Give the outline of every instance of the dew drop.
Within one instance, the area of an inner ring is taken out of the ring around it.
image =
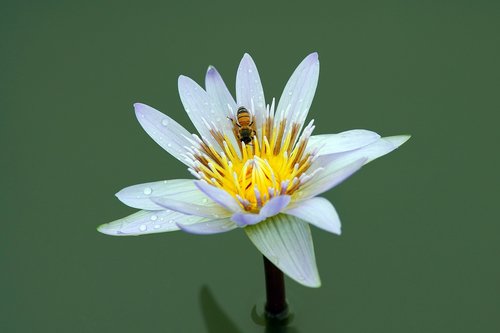
[[[147,230],[147,226],[143,224],[144,225],[140,225],[139,230],[142,231],[146,231]]]
[[[290,97],[292,95],[292,91],[289,91],[288,94]]]
[[[150,195],[153,191],[151,187],[145,187],[143,191],[144,194],[146,195]]]
[[[166,118],[164,118],[161,122],[162,125],[164,126],[168,126],[169,122],[170,121]]]
[[[153,215],[149,218],[153,221],[154,221],[158,219],[158,216],[157,215]]]
[[[154,224],[154,229],[158,229],[162,226],[161,225],[157,224],[155,226]]]
[[[252,73],[252,69],[248,69],[248,72],[251,73]]]
[[[171,143],[167,143],[168,148],[169,147],[172,147],[172,144]]]
[[[206,204],[208,201],[207,197],[206,199],[205,197],[202,201],[202,203]]]

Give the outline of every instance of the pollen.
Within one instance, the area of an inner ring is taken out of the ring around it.
[[[231,134],[237,140],[232,140],[218,129],[205,122],[219,147],[214,147],[205,139],[194,135],[193,145],[186,155],[191,164],[190,171],[196,177],[231,194],[240,204],[245,211],[256,213],[272,198],[279,195],[296,195],[303,184],[313,176],[310,170],[316,155],[315,151],[308,151],[307,146],[308,140],[314,128],[313,121],[308,124],[299,136],[303,124],[295,123],[287,124],[286,111],[281,118],[274,121],[274,100],[271,106],[267,106],[265,116],[261,124],[257,124],[258,128],[256,134],[248,144],[239,140],[236,128]],[[230,142],[238,142],[236,146]]]

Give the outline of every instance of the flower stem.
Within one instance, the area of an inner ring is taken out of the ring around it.
[[[282,320],[287,318],[288,314],[288,306],[286,300],[284,277],[283,272],[280,270],[263,255],[266,284],[266,293],[267,299],[265,307],[265,314],[268,319],[273,319]]]

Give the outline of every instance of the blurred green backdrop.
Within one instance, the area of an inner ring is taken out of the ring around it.
[[[144,1],[2,1],[0,5],[0,141],[1,147],[0,332],[263,332],[267,330],[250,318],[253,305],[261,310],[264,297],[261,256],[241,231],[207,237],[176,233],[130,238],[114,238],[97,233],[96,226],[134,212],[116,200],[114,193],[126,186],[147,181],[190,177],[184,167],[147,137],[135,118],[131,103],[138,101],[153,105],[193,130],[177,95],[177,77],[182,73],[202,83],[207,65],[216,65],[230,87],[234,87],[236,69],[243,52],[250,52],[259,67],[267,99],[278,96],[296,65],[310,52],[319,51],[321,66],[320,82],[310,115],[317,120],[316,133],[330,133],[356,128],[372,129],[384,135],[411,133],[414,137],[397,151],[365,167],[361,172],[325,196],[336,205],[344,225],[341,238],[314,229],[315,246],[323,287],[311,290],[288,280],[288,294],[295,317],[287,332],[500,332],[500,290],[498,201],[500,76],[500,4],[495,1],[335,1],[328,2]]]

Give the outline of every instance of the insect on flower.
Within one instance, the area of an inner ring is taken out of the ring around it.
[[[352,130],[336,134],[312,135],[314,128],[313,120],[303,127],[315,93],[319,75],[319,62],[317,53],[312,53],[301,62],[288,81],[276,106],[275,100],[266,105],[259,74],[251,57],[245,53],[239,66],[236,81],[236,100],[232,97],[218,72],[212,66],[207,70],[205,90],[192,80],[184,76],[179,77],[179,93],[185,109],[200,135],[191,134],[171,118],[144,104],[134,104],[137,118],[144,129],[160,146],[183,163],[196,179],[165,180],[127,187],[116,194],[119,200],[131,207],[141,209],[137,213],[99,227],[100,232],[111,235],[126,236],[183,230],[195,234],[214,234],[242,228],[261,253],[288,276],[305,286],[318,287],[320,283],[309,224],[336,234],[341,232],[340,220],[332,204],[327,200],[318,196],[337,185],[369,162],[390,152],[408,140],[408,135],[381,138],[377,133],[366,130]]]
[[[238,108],[236,115],[236,121],[232,118],[228,117],[229,120],[233,123],[234,127],[235,134],[240,141],[246,144],[251,143],[253,139],[256,134],[255,126],[255,122],[253,120],[253,115],[243,106]]]

